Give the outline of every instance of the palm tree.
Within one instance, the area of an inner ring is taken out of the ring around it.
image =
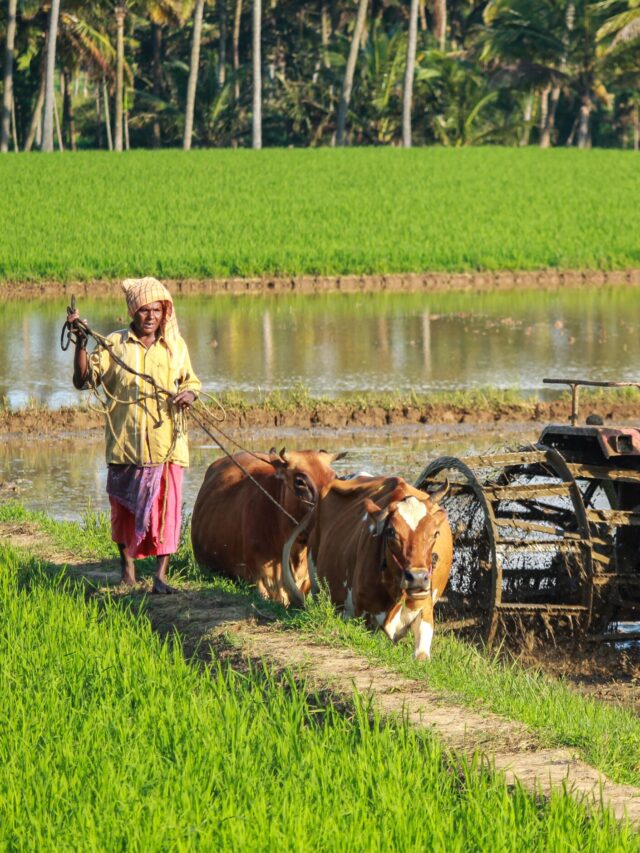
[[[192,141],[194,112],[198,73],[202,27],[204,6],[205,0],[196,0],[193,29],[190,66],[187,90],[183,144],[183,150],[190,150]]]
[[[179,27],[183,24],[190,13],[191,0],[146,0],[145,7],[151,21],[153,56],[152,66],[153,78],[153,95],[157,105],[161,100],[163,87],[163,35],[165,27],[169,25]],[[152,144],[155,149],[161,146],[161,126],[157,110],[153,122]]]
[[[409,30],[407,43],[406,66],[403,97],[403,114],[402,125],[403,147],[410,148],[412,144],[411,121],[411,113],[417,39],[417,26],[418,18],[419,0],[411,0],[410,11]]]
[[[514,88],[540,92],[540,147],[547,148],[551,143],[561,84],[566,77],[563,67],[566,55],[566,37],[567,15],[562,3],[555,0],[491,0],[484,12],[485,28],[479,33],[478,40],[481,58],[497,64],[496,82]]]
[[[261,0],[253,0],[252,33],[252,59],[253,83],[252,141],[252,148],[257,149],[262,149],[262,90],[261,67],[261,21],[262,11]]]
[[[3,83],[3,97],[0,138],[0,152],[7,153],[9,146],[10,129],[13,104],[13,56],[16,28],[17,0],[8,0],[8,5],[5,52]]]
[[[56,45],[60,7],[60,0],[51,0],[47,44],[47,52],[44,107],[43,132],[41,151],[46,152],[53,152],[53,145],[54,101],[55,96],[54,85],[54,78],[56,58]]]
[[[336,135],[336,144],[340,146],[344,145],[344,139],[347,114],[350,102],[357,59],[365,23],[368,0],[359,0],[357,15],[349,52],[338,109]]]

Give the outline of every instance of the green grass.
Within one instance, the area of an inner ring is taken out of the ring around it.
[[[245,415],[258,411],[280,414],[307,412],[317,412],[320,419],[323,412],[354,410],[363,412],[373,409],[382,409],[391,413],[400,411],[406,408],[430,411],[449,408],[465,414],[492,413],[497,416],[511,410],[524,420],[534,417],[537,404],[542,400],[539,394],[525,394],[515,389],[479,388],[456,390],[436,390],[427,394],[414,391],[374,391],[344,392],[339,397],[313,396],[306,385],[298,384],[293,389],[247,393],[234,389],[214,394],[202,393],[201,402],[211,415],[220,418],[224,412],[230,415]],[[640,390],[634,387],[613,389],[593,390],[582,388],[580,392],[581,412],[586,412],[588,406],[597,407],[603,411],[612,406],[628,406],[632,408],[640,405]],[[36,400],[31,400],[19,409],[13,408],[6,397],[0,397],[0,414],[11,414],[19,418],[20,414],[59,411],[63,414],[71,410],[90,411],[86,400],[81,399],[77,407],[54,409]],[[571,410],[569,393],[555,390],[545,395],[545,400],[560,400],[566,404],[567,417]]]
[[[355,697],[350,707],[339,709],[286,676],[276,680],[265,668],[238,675],[218,662],[204,670],[184,662],[179,643],[162,643],[146,619],[109,600],[86,600],[59,577],[52,579],[42,565],[6,546],[0,550],[0,848],[24,850],[350,850],[428,849],[433,851],[560,849],[611,851],[636,850],[637,837],[606,814],[592,816],[564,793],[543,801],[486,773],[475,759],[461,766],[453,764],[431,736],[400,723],[384,723]]]
[[[46,157],[35,155],[2,158],[0,165],[0,280],[83,279],[146,275],[199,278],[272,274],[327,274],[446,270],[565,268],[619,268],[639,266],[640,250],[635,236],[640,229],[640,176],[634,152],[483,148],[463,150],[433,148],[407,151],[394,149],[154,152],[138,151],[119,156],[96,152]]]
[[[370,634],[357,620],[346,623],[336,615],[328,602],[321,599],[304,612],[287,612],[275,605],[271,609],[284,626],[322,644],[350,647],[374,662],[440,690],[453,701],[476,707],[480,705],[507,718],[525,723],[543,746],[564,746],[575,748],[588,763],[604,772],[616,781],[640,786],[640,718],[630,710],[583,696],[570,690],[563,682],[546,678],[542,673],[524,669],[516,662],[510,663],[436,630],[432,659],[427,665],[411,660],[411,638],[393,647],[382,634]],[[53,537],[56,545],[93,558],[114,556],[108,524],[104,516],[87,515],[82,524],[52,521],[42,514],[29,512],[17,503],[0,504],[0,521],[33,521]],[[254,601],[262,609],[269,606],[247,587],[237,587],[222,578],[207,582],[194,562],[185,525],[181,548],[172,561],[173,578],[192,587],[211,588]],[[152,572],[152,561],[147,561],[146,572]]]
[[[348,647],[362,654],[374,663],[423,682],[432,688],[445,691],[453,700],[475,706],[479,705],[510,719],[520,721],[528,726],[543,746],[563,746],[575,748],[587,763],[601,770],[619,782],[640,785],[640,719],[632,710],[599,701],[572,691],[563,681],[548,679],[542,672],[523,668],[515,660],[511,662],[456,639],[455,635],[436,631],[431,660],[427,665],[412,660],[411,638],[393,647],[382,634],[372,634],[356,621],[346,623],[335,616],[329,600],[321,598],[293,620],[293,626],[305,636],[325,644]]]

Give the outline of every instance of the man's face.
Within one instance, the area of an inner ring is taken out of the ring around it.
[[[164,307],[162,302],[158,301],[143,306],[134,314],[133,321],[134,330],[139,337],[155,336],[162,323],[164,314]]]

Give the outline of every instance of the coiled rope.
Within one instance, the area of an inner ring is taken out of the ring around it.
[[[84,320],[76,319],[71,322],[65,321],[61,334],[61,347],[65,352],[72,343],[86,348],[89,338],[96,342],[96,351],[101,348],[106,349],[112,361],[124,370],[138,377],[150,386],[152,392],[143,395],[136,400],[122,400],[111,394],[102,382],[101,373],[96,378],[90,369],[87,377],[92,393],[100,404],[102,409],[90,407],[93,411],[102,411],[106,418],[109,429],[124,458],[130,459],[132,464],[139,464],[136,459],[132,459],[120,443],[114,429],[110,414],[113,404],[136,405],[149,399],[154,399],[159,412],[161,397],[167,401],[173,427],[172,441],[166,456],[161,464],[165,464],[173,452],[178,437],[187,431],[187,413],[170,404],[177,392],[161,387],[152,376],[136,370],[114,353],[114,344],[105,337],[92,329]],[[234,456],[225,445],[211,430],[216,430],[230,444],[260,461],[266,461],[263,457],[245,448],[224,431],[220,424],[226,420],[226,412],[222,403],[214,396],[202,391],[200,397],[207,397],[222,413],[218,417],[198,400],[197,412],[192,405],[189,412],[193,420],[242,473],[296,526],[299,522],[256,479]],[[69,315],[75,311],[75,297],[72,297],[71,305],[67,310]],[[297,497],[303,502],[313,507],[316,503]],[[101,385],[106,399],[98,392]],[[285,481],[284,486],[292,491]],[[163,506],[163,527],[165,510]],[[147,407],[146,412],[152,416]]]

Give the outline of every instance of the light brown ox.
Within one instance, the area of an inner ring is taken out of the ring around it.
[[[282,583],[281,561],[283,546],[295,525],[314,507],[320,491],[336,477],[331,463],[345,455],[310,450],[287,453],[284,449],[278,455],[273,448],[269,454],[238,453],[233,458],[222,457],[209,466],[195,502],[191,525],[191,535],[195,558],[201,567],[214,573],[255,583],[261,595],[285,604],[289,604],[289,597]],[[292,563],[296,592],[309,590],[305,539],[303,535],[292,549]],[[239,463],[254,479],[295,521],[280,510],[232,460]]]
[[[448,483],[436,493],[428,494],[413,487],[400,478],[379,478],[360,477],[349,481],[334,481],[323,490],[314,515],[308,541],[308,567],[313,580],[327,581],[333,604],[341,608],[345,618],[365,616],[371,627],[381,627],[394,643],[411,628],[415,639],[414,659],[429,659],[434,624],[433,607],[445,589],[450,573],[453,553],[452,536],[446,513],[437,503],[448,492]],[[284,554],[286,584],[291,585],[286,573],[287,542]]]

